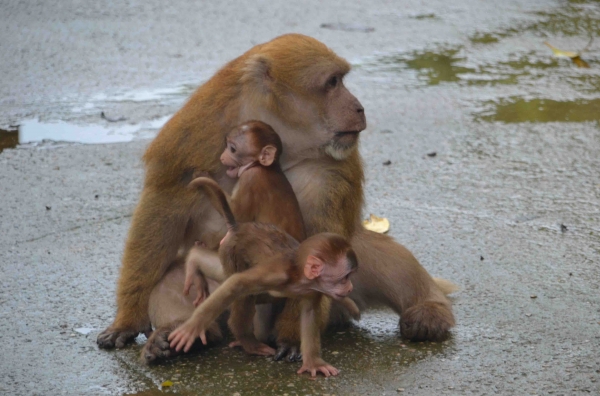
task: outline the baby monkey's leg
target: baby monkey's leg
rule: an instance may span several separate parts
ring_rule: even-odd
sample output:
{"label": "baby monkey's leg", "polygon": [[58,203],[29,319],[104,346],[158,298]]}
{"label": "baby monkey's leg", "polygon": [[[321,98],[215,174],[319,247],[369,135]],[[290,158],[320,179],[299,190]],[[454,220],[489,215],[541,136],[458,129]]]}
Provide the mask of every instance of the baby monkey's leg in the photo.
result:
{"label": "baby monkey's leg", "polygon": [[208,286],[206,281],[206,277],[210,278],[219,282],[223,282],[226,278],[217,252],[204,248],[197,242],[195,246],[191,248],[186,259],[185,266],[185,273],[184,294],[187,295],[193,283],[197,291],[197,297],[194,302],[195,307],[208,297]]}
{"label": "baby monkey's leg", "polygon": [[269,356],[275,354],[275,350],[267,345],[260,342],[256,339],[253,329],[253,320],[255,312],[255,296],[251,296],[237,300],[233,303],[228,324],[237,341],[230,343],[230,347],[240,346],[249,354]]}

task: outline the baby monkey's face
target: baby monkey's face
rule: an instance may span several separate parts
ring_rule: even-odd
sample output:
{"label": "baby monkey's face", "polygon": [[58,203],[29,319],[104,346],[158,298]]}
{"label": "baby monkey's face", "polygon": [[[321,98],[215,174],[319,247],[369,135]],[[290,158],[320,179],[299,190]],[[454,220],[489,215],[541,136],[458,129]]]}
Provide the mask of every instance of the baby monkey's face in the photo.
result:
{"label": "baby monkey's face", "polygon": [[226,174],[232,178],[238,178],[245,169],[256,161],[259,153],[259,149],[255,148],[252,141],[246,133],[243,133],[233,137],[228,136],[226,142],[226,147],[220,158],[221,162],[228,167]]}
{"label": "baby monkey's face", "polygon": [[348,261],[347,257],[344,255],[334,263],[327,263],[323,268],[321,275],[315,279],[315,283],[313,289],[323,293],[335,299],[342,299],[350,294],[353,290],[353,286],[350,277],[355,271]]}

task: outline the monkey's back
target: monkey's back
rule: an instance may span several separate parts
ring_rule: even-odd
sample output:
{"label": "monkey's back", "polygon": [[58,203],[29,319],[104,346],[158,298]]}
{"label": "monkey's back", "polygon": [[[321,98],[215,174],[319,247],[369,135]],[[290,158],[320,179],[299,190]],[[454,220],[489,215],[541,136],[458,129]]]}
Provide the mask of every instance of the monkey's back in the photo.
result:
{"label": "monkey's back", "polygon": [[274,225],[270,224],[255,222],[238,223],[230,230],[231,236],[224,241],[219,250],[219,253],[224,270],[228,277],[235,273],[244,271],[263,262],[275,259],[280,259],[282,263],[289,263],[290,267],[294,262],[294,255],[300,243],[290,235]]}
{"label": "monkey's back", "polygon": [[245,171],[239,179],[237,190],[243,193],[242,197],[236,194],[235,201],[242,200],[240,206],[241,210],[233,209],[236,219],[241,222],[250,221],[262,223],[273,224],[290,235],[298,241],[302,241],[306,238],[304,222],[298,201],[291,185],[279,165],[275,164],[268,167],[256,166]]}

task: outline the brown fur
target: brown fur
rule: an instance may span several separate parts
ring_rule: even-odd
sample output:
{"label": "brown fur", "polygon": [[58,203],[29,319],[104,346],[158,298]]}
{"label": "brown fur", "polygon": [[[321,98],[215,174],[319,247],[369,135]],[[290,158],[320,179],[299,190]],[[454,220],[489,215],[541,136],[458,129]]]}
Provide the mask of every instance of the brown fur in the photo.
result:
{"label": "brown fur", "polygon": [[[300,336],[304,364],[298,373],[309,371],[313,377],[318,371],[327,376],[337,375],[338,371],[320,358],[320,318],[324,317],[321,292],[337,299],[348,299],[347,295],[353,290],[349,275],[358,268],[355,256],[347,240],[337,234],[323,233],[312,236],[300,244],[288,234],[270,224],[248,222],[238,223],[234,221],[219,250],[221,261],[228,277],[218,289],[194,311],[193,316],[169,335],[170,345],[177,352],[191,348],[198,336],[206,344],[206,330],[228,306],[232,306],[228,324],[236,339],[234,345],[242,346],[248,354],[273,355],[275,350],[257,340],[252,329],[255,307],[255,295],[268,292],[278,297],[294,296],[300,299]],[[223,212],[230,212],[229,207],[223,207]]]}
{"label": "brown fur", "polygon": [[[211,239],[224,234],[224,223],[205,200],[199,199],[199,193],[185,188],[196,172],[210,172],[224,189],[230,191],[233,183],[225,178],[218,156],[224,146],[224,135],[235,126],[248,119],[258,119],[271,125],[279,134],[283,143],[282,167],[298,198],[308,235],[329,230],[351,239],[362,268],[353,279],[356,288],[351,297],[361,305],[385,304],[401,315],[412,307],[423,312],[420,320],[414,325],[447,328],[454,322],[442,319],[452,318],[451,304],[429,275],[406,249],[389,238],[364,231],[360,223],[363,200],[363,172],[361,159],[357,149],[357,133],[366,127],[364,110],[358,101],[344,86],[340,78],[349,71],[349,64],[315,39],[300,35],[286,35],[255,47],[226,65],[195,92],[187,103],[163,128],[143,156],[146,166],[145,183],[126,243],[117,292],[117,311],[115,322],[97,337],[99,346],[106,348],[122,346],[140,332],[150,329],[149,294],[161,281],[182,246],[187,250],[196,240]],[[423,330],[406,334],[432,334],[438,331]],[[438,302],[424,310],[424,302]],[[281,332],[294,332],[290,327]]]}

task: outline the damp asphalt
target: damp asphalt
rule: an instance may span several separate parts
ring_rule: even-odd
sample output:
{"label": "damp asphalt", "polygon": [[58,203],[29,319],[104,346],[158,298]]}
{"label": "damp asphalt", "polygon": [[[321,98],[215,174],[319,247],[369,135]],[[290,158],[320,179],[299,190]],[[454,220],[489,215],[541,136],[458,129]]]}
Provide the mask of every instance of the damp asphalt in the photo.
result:
{"label": "damp asphalt", "polygon": [[[0,371],[0,395],[158,395],[164,393],[187,395],[557,395],[600,394],[600,37],[600,5],[593,1],[510,0],[506,1],[302,1],[296,2],[246,1],[196,2],[183,1],[37,2],[0,1]],[[368,127],[362,134],[360,148],[366,168],[366,212],[389,218],[392,236],[409,248],[432,275],[449,279],[462,288],[452,296],[457,323],[449,340],[441,343],[408,343],[399,338],[396,315],[385,310],[365,312],[361,321],[323,337],[323,357],[342,371],[338,377],[312,380],[294,373],[299,365],[244,355],[224,344],[156,366],[146,367],[137,360],[144,338],[121,350],[98,350],[96,335],[113,321],[116,287],[124,241],[143,182],[142,154],[152,136],[198,86],[226,62],[254,45],[288,32],[302,32],[324,42],[354,65],[345,83],[366,108]],[[566,51],[583,51],[579,57],[589,69],[568,58],[556,58],[545,42]]]}

